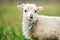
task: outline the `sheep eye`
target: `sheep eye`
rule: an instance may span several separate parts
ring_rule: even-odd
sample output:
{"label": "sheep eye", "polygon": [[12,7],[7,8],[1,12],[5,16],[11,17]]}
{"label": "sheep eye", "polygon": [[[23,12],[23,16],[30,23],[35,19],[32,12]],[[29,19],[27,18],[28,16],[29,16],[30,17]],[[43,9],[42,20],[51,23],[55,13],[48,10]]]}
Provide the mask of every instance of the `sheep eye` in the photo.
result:
{"label": "sheep eye", "polygon": [[26,12],[27,12],[27,10],[23,10]]}
{"label": "sheep eye", "polygon": [[35,14],[37,11],[38,10],[35,10]]}

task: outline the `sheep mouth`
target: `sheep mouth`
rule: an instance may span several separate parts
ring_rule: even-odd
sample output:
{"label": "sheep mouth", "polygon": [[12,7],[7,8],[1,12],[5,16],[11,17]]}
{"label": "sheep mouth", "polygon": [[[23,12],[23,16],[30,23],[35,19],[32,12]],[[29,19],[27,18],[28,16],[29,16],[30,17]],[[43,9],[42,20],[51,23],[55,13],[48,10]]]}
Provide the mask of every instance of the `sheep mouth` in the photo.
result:
{"label": "sheep mouth", "polygon": [[34,18],[29,18],[29,21],[32,21],[33,19]]}

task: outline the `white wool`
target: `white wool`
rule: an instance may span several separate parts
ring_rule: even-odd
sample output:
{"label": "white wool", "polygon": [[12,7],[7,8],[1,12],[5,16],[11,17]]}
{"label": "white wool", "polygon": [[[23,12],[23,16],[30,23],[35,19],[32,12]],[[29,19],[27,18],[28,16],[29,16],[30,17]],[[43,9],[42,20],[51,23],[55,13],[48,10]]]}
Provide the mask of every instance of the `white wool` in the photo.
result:
{"label": "white wool", "polygon": [[[40,40],[43,40],[43,38],[47,38],[52,37],[50,38],[58,37],[58,40],[60,40],[60,17],[56,17],[52,16],[54,17],[50,16],[47,16],[39,15],[36,13],[34,13],[34,10],[37,10],[39,8],[39,10],[42,10],[44,8],[40,7],[38,7],[34,4],[24,4],[23,7],[23,17],[22,26],[22,30],[23,34],[26,38],[31,39],[31,36],[36,37]],[[36,21],[37,20],[36,24],[37,22],[37,24],[32,27],[34,27],[34,31],[32,33],[29,29],[28,31],[28,24],[33,21],[34,23]],[[34,14],[32,15],[34,16],[32,21],[28,21],[30,20],[29,16],[30,18],[30,14]],[[27,10],[29,12],[24,12],[24,10]],[[21,5],[20,4],[20,6],[21,6]],[[33,29],[32,28],[32,30],[33,30]],[[30,34],[30,32],[31,32],[31,33]]]}

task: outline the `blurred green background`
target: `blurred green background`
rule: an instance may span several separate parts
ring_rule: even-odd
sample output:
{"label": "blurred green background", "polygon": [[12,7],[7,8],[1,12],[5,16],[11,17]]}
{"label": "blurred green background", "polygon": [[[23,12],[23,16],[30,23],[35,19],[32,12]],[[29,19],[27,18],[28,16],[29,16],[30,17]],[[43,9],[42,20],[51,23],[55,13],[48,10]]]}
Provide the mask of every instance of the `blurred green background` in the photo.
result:
{"label": "blurred green background", "polygon": [[17,4],[18,5],[22,3],[33,3],[39,6],[42,6],[44,9],[43,10],[38,12],[39,15],[43,15],[54,16],[60,16],[60,0],[0,0],[0,40],[29,40],[25,38],[22,34],[22,14],[23,16],[22,10],[18,10],[17,8]]}

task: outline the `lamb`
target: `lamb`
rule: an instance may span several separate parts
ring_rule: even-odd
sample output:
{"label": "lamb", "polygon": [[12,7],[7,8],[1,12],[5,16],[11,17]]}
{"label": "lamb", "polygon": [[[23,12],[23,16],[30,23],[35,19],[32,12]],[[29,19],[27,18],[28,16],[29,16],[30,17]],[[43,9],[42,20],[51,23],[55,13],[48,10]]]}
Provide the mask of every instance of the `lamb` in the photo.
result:
{"label": "lamb", "polygon": [[[39,7],[34,4],[20,4],[22,5],[17,5],[17,8],[23,10],[23,15],[22,28],[23,35],[27,38],[33,40],[60,40],[60,17],[50,16],[39,15],[38,16],[37,11],[41,11],[43,8],[44,7]],[[55,39],[56,38],[58,39]]]}

